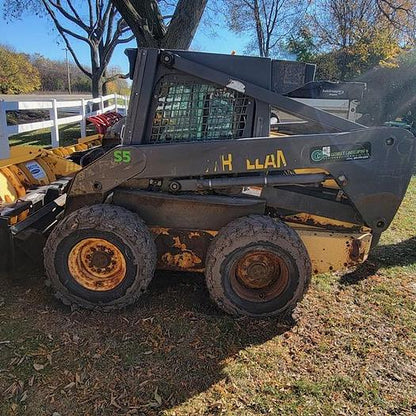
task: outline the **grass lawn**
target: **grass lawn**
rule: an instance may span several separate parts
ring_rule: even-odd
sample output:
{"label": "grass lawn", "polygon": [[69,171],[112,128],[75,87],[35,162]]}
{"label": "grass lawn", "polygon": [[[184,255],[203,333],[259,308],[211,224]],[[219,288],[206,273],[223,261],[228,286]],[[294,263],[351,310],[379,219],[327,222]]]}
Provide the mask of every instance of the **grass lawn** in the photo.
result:
{"label": "grass lawn", "polygon": [[[51,147],[51,134],[50,129],[43,129],[31,132],[23,133],[12,136],[9,141],[11,146],[22,145],[33,145],[45,147]],[[77,143],[77,139],[81,138],[81,131],[79,123],[63,125],[59,129],[60,135],[60,146],[65,146]],[[92,124],[87,124],[87,136],[90,135],[96,134],[96,131]]]}
{"label": "grass lawn", "polygon": [[261,321],[234,319],[223,314],[209,301],[202,276],[159,273],[137,306],[117,313],[102,314],[83,311],[73,312],[53,299],[43,285],[41,268],[2,277],[0,308],[0,415],[81,415],[264,415],[410,415],[416,412],[416,177],[394,222],[367,263],[353,273],[319,275],[314,278],[310,290],[295,312],[293,322]]}

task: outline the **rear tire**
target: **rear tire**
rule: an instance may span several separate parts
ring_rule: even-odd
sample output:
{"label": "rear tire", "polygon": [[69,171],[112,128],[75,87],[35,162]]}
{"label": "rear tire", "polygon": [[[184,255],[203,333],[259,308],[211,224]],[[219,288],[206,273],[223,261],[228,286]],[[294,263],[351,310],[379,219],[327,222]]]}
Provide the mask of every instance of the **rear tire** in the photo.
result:
{"label": "rear tire", "polygon": [[58,223],[48,238],[44,251],[44,263],[49,283],[55,291],[55,296],[67,305],[78,306],[88,309],[112,310],[119,309],[134,303],[147,288],[154,274],[156,263],[156,247],[150,232],[142,220],[135,214],[121,207],[110,205],[95,205],[82,208],[72,213]]}
{"label": "rear tire", "polygon": [[274,316],[281,316],[292,312],[296,305],[302,298],[309,285],[311,277],[311,264],[309,256],[302,241],[295,231],[285,224],[266,216],[253,215],[235,220],[221,229],[210,245],[207,255],[206,268],[206,282],[211,297],[216,304],[227,313],[234,315],[243,315],[260,318]]}

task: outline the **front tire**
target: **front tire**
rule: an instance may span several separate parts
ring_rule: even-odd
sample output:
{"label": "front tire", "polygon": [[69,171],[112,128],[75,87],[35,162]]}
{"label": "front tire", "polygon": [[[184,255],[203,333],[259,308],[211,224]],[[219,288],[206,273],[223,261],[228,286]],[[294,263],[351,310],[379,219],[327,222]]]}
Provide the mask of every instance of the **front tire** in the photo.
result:
{"label": "front tire", "polygon": [[266,216],[253,215],[235,220],[221,229],[210,245],[207,255],[206,268],[206,282],[211,297],[218,306],[226,312],[233,315],[244,315],[259,318],[273,316],[280,316],[291,312],[303,296],[309,285],[311,277],[311,262],[305,246],[296,232],[284,223]]}
{"label": "front tire", "polygon": [[134,303],[145,290],[153,277],[156,264],[156,247],[150,232],[142,220],[135,214],[121,207],[110,205],[95,205],[82,208],[72,213],[57,224],[48,239],[44,251],[44,263],[49,283],[55,291],[55,296],[65,304],[90,309],[110,310],[119,309]]}

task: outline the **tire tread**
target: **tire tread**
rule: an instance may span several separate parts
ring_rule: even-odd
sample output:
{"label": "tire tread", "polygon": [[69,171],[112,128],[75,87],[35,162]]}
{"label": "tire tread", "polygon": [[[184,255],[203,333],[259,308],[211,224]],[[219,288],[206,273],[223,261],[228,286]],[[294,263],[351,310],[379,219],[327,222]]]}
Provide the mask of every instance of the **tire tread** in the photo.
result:
{"label": "tire tread", "polygon": [[[302,241],[296,232],[284,223],[280,221],[264,215],[252,215],[236,219],[221,229],[217,236],[213,239],[207,252],[206,269],[206,284],[212,300],[222,309],[227,313],[234,315],[246,315],[255,317],[282,316],[292,312],[298,302],[302,299],[310,284],[312,272],[310,259],[306,249]],[[247,237],[252,237],[254,242],[261,236],[267,236],[268,240],[278,245],[283,243],[293,247],[301,256],[296,260],[300,262],[300,268],[304,271],[301,274],[302,281],[296,294],[286,306],[283,310],[276,311],[272,313],[262,314],[252,314],[239,308],[225,296],[221,282],[214,270],[215,268],[219,269],[219,264],[224,257],[224,253],[228,252],[236,242]]]}
{"label": "tire tread", "polygon": [[[80,307],[91,310],[109,311],[123,308],[134,303],[147,288],[154,274],[156,262],[156,247],[150,232],[141,218],[136,214],[122,207],[106,204],[101,204],[81,208],[67,216],[55,226],[46,243],[44,250],[44,260],[46,275],[46,285],[54,289],[54,296],[67,306]],[[141,278],[136,280],[127,290],[125,294],[120,298],[104,304],[97,304],[73,295],[68,290],[60,281],[54,263],[56,249],[61,241],[70,234],[80,229],[97,229],[112,232],[124,241],[132,251],[135,258],[142,257],[142,263]]]}

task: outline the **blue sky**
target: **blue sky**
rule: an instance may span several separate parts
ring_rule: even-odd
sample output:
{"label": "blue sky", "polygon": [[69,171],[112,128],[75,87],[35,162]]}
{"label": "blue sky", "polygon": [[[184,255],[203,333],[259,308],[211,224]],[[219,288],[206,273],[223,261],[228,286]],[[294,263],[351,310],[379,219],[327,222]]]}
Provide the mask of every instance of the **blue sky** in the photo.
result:
{"label": "blue sky", "polygon": [[[14,47],[18,52],[33,53],[39,53],[44,56],[52,59],[65,60],[64,44],[51,22],[46,18],[39,18],[35,16],[24,16],[20,21],[8,22],[0,17],[0,44],[4,44]],[[191,47],[193,49],[202,51],[224,53],[229,54],[233,49],[239,53],[243,53],[246,42],[241,36],[234,34],[225,28],[225,24],[220,17],[217,17],[218,21],[216,27],[208,29],[202,24],[197,32]],[[119,46],[116,50],[110,65],[115,65],[120,67],[126,72],[128,67],[127,59],[123,52],[126,47],[135,47],[135,41],[130,44],[124,44]],[[82,45],[79,41],[75,47],[79,57],[82,62],[88,65],[89,61],[89,56],[88,47]],[[5,0],[0,0],[0,11],[3,5]],[[215,30],[215,35],[211,34]]]}

